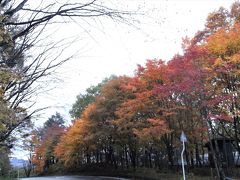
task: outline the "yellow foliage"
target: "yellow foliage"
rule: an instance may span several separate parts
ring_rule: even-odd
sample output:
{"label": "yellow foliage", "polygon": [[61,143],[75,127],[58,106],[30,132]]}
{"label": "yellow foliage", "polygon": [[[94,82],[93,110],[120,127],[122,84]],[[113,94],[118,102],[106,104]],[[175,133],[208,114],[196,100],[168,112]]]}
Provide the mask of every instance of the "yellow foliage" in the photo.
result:
{"label": "yellow foliage", "polygon": [[217,55],[218,56],[230,56],[234,54],[239,52],[240,48],[240,24],[237,23],[228,31],[223,28],[219,30],[208,38],[208,40],[205,46],[210,52]]}

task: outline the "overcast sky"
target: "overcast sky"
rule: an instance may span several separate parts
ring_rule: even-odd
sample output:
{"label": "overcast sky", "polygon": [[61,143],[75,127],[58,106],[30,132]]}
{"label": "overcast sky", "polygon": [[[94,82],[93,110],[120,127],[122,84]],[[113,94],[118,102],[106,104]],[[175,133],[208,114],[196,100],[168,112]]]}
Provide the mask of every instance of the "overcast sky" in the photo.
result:
{"label": "overcast sky", "polygon": [[85,89],[100,82],[105,78],[113,74],[118,75],[133,75],[135,69],[137,64],[144,65],[146,59],[162,59],[168,61],[175,53],[181,53],[181,46],[182,38],[187,36],[192,37],[199,30],[203,29],[208,13],[218,9],[221,6],[229,8],[234,1],[232,0],[138,0],[106,0],[112,6],[133,10],[140,9],[140,12],[146,14],[143,16],[138,16],[134,17],[139,21],[134,24],[138,27],[129,26],[107,19],[103,19],[97,22],[89,21],[89,23],[81,21],[75,23],[55,26],[54,31],[57,30],[51,38],[54,41],[66,37],[78,37],[78,40],[65,50],[65,56],[78,52],[73,59],[62,66],[58,70],[58,74],[55,75],[61,82],[48,84],[55,88],[47,93],[40,94],[36,97],[37,103],[34,108],[52,106],[47,110],[42,112],[41,116],[35,124],[40,125],[49,117],[57,111],[61,113],[69,123],[70,121],[69,111],[76,98],[79,93],[84,93]]}
{"label": "overcast sky", "polygon": [[52,38],[58,40],[64,37],[78,37],[79,39],[65,50],[66,55],[70,55],[78,51],[74,58],[62,66],[58,70],[57,76],[61,81],[57,83],[52,83],[53,90],[47,93],[41,94],[37,97],[37,103],[35,107],[42,107],[49,106],[53,107],[43,112],[41,120],[36,123],[40,124],[57,111],[61,113],[69,122],[70,118],[68,113],[71,106],[75,101],[78,94],[83,93],[85,89],[92,85],[95,85],[112,74],[119,75],[132,75],[138,63],[144,65],[146,59],[158,59],[169,60],[175,53],[181,53],[181,46],[182,38],[187,36],[192,37],[199,30],[203,29],[207,15],[221,6],[229,8],[234,1],[232,0],[200,0],[196,1],[188,0],[125,0],[123,1],[115,0],[110,1],[116,8],[120,2],[120,8],[127,8],[134,10],[139,8],[141,13],[145,13],[144,17],[142,15],[134,17],[139,21],[134,24],[138,27],[129,26],[107,19],[103,19],[97,22],[89,21],[89,24],[80,22],[76,23],[63,25],[58,25],[58,30]]}

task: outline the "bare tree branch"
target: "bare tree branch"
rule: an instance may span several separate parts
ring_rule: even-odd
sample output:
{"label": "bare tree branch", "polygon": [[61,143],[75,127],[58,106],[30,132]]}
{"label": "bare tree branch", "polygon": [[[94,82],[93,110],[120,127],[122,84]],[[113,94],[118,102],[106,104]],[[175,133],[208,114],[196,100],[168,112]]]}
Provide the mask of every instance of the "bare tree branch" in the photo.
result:
{"label": "bare tree branch", "polygon": [[[2,119],[0,117],[0,125],[2,125],[6,128],[0,132],[0,146],[8,139],[15,130],[28,124],[32,116],[33,115],[43,109],[39,109],[29,112],[29,107],[23,105],[30,101],[40,87],[35,85],[39,80],[48,76],[57,68],[72,57],[62,57],[65,46],[61,41],[56,42],[48,45],[43,38],[43,34],[48,26],[59,21],[60,18],[64,19],[68,18],[71,21],[78,21],[78,19],[86,21],[97,18],[106,17],[118,22],[129,24],[131,23],[128,18],[134,13],[124,10],[120,10],[105,6],[98,0],[91,0],[83,2],[69,1],[66,3],[61,4],[56,1],[38,1],[35,8],[30,5],[28,0],[22,0],[18,1],[12,0],[0,0],[0,70],[1,74],[6,74],[4,81],[0,80],[0,103],[4,104],[9,114],[8,118]],[[38,49],[38,54],[36,55],[31,54],[33,49],[40,43],[44,43],[40,52]],[[52,55],[51,52],[56,49],[58,49],[58,54]]]}

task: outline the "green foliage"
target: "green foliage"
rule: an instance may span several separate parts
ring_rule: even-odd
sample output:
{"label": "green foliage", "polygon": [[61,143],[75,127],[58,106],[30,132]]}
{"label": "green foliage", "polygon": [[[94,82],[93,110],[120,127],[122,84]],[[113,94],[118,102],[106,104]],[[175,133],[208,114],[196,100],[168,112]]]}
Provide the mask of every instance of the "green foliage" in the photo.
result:
{"label": "green foliage", "polygon": [[0,177],[3,176],[4,176],[8,175],[8,173],[11,168],[11,167],[8,154],[9,152],[10,151],[6,148],[1,148],[0,146]]}
{"label": "green foliage", "polygon": [[80,94],[77,96],[77,100],[76,101],[73,105],[71,110],[70,111],[71,116],[76,119],[80,117],[85,108],[91,103],[94,102],[96,96],[98,95],[100,87],[98,86],[93,86],[89,88],[88,88],[86,92],[88,93],[84,94]]}
{"label": "green foliage", "polygon": [[[13,36],[20,30],[17,28],[12,28],[5,24],[8,20],[15,22],[18,18],[14,16],[9,16],[5,14],[8,9],[13,7],[8,6],[8,2],[5,1],[5,3],[1,1],[0,4],[1,8],[0,23],[1,23],[0,30],[0,144],[6,144],[6,141],[10,141],[14,138],[11,137],[11,132],[22,125],[29,120],[28,118],[24,119],[27,115],[25,109],[20,107],[20,101],[17,99],[21,96],[20,91],[17,87],[17,85],[22,78],[24,73],[21,72],[23,65],[23,60],[24,54],[20,43],[14,43]],[[22,119],[27,120],[23,123],[19,123]]]}
{"label": "green foliage", "polygon": [[44,124],[44,129],[50,128],[54,126],[60,126],[58,127],[63,126],[64,126],[64,120],[60,113],[56,112],[56,114],[51,116]]}
{"label": "green foliage", "polygon": [[101,89],[105,83],[106,84],[109,81],[116,78],[116,76],[114,75],[112,75],[108,78],[106,78],[100,83],[95,86],[92,86],[86,89],[86,93],[82,94],[78,94],[76,102],[73,105],[71,110],[70,111],[70,115],[75,119],[80,118],[82,113],[88,105],[95,101],[95,99],[100,93]]}
{"label": "green foliage", "polygon": [[0,142],[3,142],[5,134],[7,131],[9,126],[11,125],[15,125],[17,123],[16,118],[16,116],[14,110],[10,109],[4,101],[0,100]]}

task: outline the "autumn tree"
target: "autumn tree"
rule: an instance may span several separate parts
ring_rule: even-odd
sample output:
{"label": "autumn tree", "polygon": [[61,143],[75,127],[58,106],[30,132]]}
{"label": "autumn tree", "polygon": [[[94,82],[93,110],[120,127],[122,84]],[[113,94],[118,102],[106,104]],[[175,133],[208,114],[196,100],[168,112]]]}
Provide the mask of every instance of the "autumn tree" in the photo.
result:
{"label": "autumn tree", "polygon": [[194,38],[192,38],[191,43],[192,45],[197,44],[201,44],[206,41],[208,37],[216,32],[221,29],[223,29],[228,30],[230,27],[236,23],[239,23],[239,15],[240,3],[239,1],[235,1],[231,6],[230,10],[227,9],[223,7],[220,7],[219,9],[209,13],[207,18],[206,21],[204,29],[199,31],[195,34]]}
{"label": "autumn tree", "polygon": [[[156,149],[158,143],[159,143],[161,136],[168,133],[169,129],[164,116],[164,112],[163,107],[159,106],[159,102],[155,95],[154,88],[158,83],[162,83],[164,78],[165,64],[161,61],[156,60],[150,61],[150,60],[146,62],[146,67],[139,66],[135,77],[131,78],[128,82],[123,83],[121,86],[123,90],[127,92],[131,95],[119,106],[116,112],[117,119],[114,123],[117,127],[117,133],[119,133],[119,136],[124,137],[124,141],[130,154],[131,161],[134,168],[138,165],[136,163],[141,153],[145,154],[145,159],[149,159],[146,161],[143,163],[147,166],[152,167],[152,155],[156,153],[156,157],[159,158],[158,154],[156,152],[160,149]],[[143,144],[144,148],[141,147]]]}
{"label": "autumn tree", "polygon": [[124,100],[128,96],[123,90],[122,92],[120,87],[122,83],[129,79],[126,77],[117,77],[119,78],[114,78],[105,83],[101,89],[99,96],[96,97],[95,102],[91,105],[91,109],[87,108],[84,112],[84,116],[95,124],[92,130],[88,131],[90,137],[94,137],[95,141],[94,145],[96,149],[92,153],[96,163],[101,163],[112,164],[116,168],[118,167],[118,163],[115,155],[119,152],[118,146],[119,146],[118,142],[120,137],[117,137],[115,133],[117,127],[112,123],[116,118],[115,112],[117,108]]}
{"label": "autumn tree", "polygon": [[[209,62],[205,67],[213,73],[205,80],[206,85],[209,89],[208,97],[205,102],[205,107],[207,111],[205,119],[208,119],[209,126],[211,129],[211,138],[216,140],[216,137],[221,137],[225,139],[234,139],[234,145],[237,151],[239,151],[238,129],[239,123],[239,107],[238,109],[239,100],[238,96],[239,92],[239,62],[238,58],[239,50],[239,9],[240,5],[239,2],[235,2],[231,7],[230,11],[221,7],[219,10],[209,14],[205,30],[208,30],[208,35],[197,41],[207,52],[209,57],[205,60]],[[220,178],[224,178],[224,173],[221,171]],[[222,161],[218,157],[218,161]]]}
{"label": "autumn tree", "polygon": [[[116,110],[128,95],[123,89],[121,92],[121,83],[128,81],[129,78],[125,77],[119,77],[113,79],[109,81],[102,87],[100,92],[93,103],[88,105],[83,112],[81,118],[74,123],[72,127],[66,133],[61,140],[60,144],[56,148],[56,155],[66,163],[71,162],[75,164],[104,163],[114,165],[116,169],[120,163],[116,158],[124,158],[124,153],[122,153],[125,145],[121,143],[123,137],[116,135],[117,126],[113,123],[116,118],[115,112]],[[61,154],[61,152],[65,147],[69,147],[65,149],[67,153]],[[70,161],[69,158],[73,158]],[[77,144],[82,143],[79,145]]]}
{"label": "autumn tree", "polygon": [[87,164],[91,163],[91,156],[95,149],[96,149],[96,145],[97,143],[95,137],[91,132],[95,131],[96,126],[94,122],[89,119],[89,115],[88,112],[92,110],[94,107],[94,105],[90,104],[84,111],[80,119],[75,120],[72,126],[68,128],[64,135],[60,138],[60,142],[55,146],[54,151],[55,156],[58,158],[60,163],[63,164],[66,169],[68,169],[75,168],[75,169],[83,164]]}
{"label": "autumn tree", "polygon": [[76,119],[80,118],[82,113],[88,105],[94,102],[96,97],[100,94],[102,86],[108,82],[110,80],[115,78],[117,77],[113,75],[108,78],[106,78],[100,83],[95,86],[92,86],[86,89],[86,92],[82,94],[80,94],[75,98],[77,98],[76,102],[72,105],[72,110],[71,108],[70,113],[72,117],[72,118]]}
{"label": "autumn tree", "polygon": [[[148,60],[144,66],[138,66],[133,77],[120,76],[109,81],[102,85],[96,96],[86,105],[81,103],[78,111],[80,116],[61,138],[60,142],[55,147],[55,156],[67,167],[104,163],[119,168],[131,168],[135,169],[142,166],[151,168],[172,165],[179,165],[179,153],[181,149],[179,137],[182,130],[189,136],[185,154],[186,161],[188,166],[203,166],[205,162],[204,157],[206,149],[206,143],[210,144],[209,160],[212,156],[218,180],[225,179],[225,166],[228,166],[228,162],[224,161],[224,154],[220,150],[217,139],[221,137],[225,140],[230,139],[238,152],[239,150],[239,55],[240,50],[239,3],[235,2],[229,11],[223,8],[209,15],[205,28],[201,33],[197,33],[193,39],[183,39],[183,55],[176,54],[168,63],[161,60]],[[77,102],[74,108],[78,108]]]}
{"label": "autumn tree", "polygon": [[[99,20],[104,17],[116,20],[118,22],[129,24],[131,20],[130,16],[130,12],[123,10],[118,10],[104,5],[101,1],[95,0],[87,0],[83,2],[70,1],[58,2],[53,0],[47,1],[41,1],[34,3],[27,0],[16,1],[12,0],[7,1],[0,1],[1,12],[0,17],[0,77],[1,75],[0,90],[1,106],[10,109],[3,115],[5,118],[0,118],[0,141],[1,145],[6,144],[5,142],[13,132],[19,128],[24,127],[30,122],[31,116],[37,112],[38,110],[29,111],[28,107],[32,106],[32,98],[38,91],[36,90],[42,89],[43,84],[37,83],[40,79],[50,75],[54,70],[70,58],[71,57],[61,58],[61,56],[65,47],[57,42],[48,43],[44,36],[44,32],[46,32],[48,27],[55,23],[59,23],[69,21],[82,21]],[[52,54],[54,48],[58,48],[58,53]]]}
{"label": "autumn tree", "polygon": [[209,102],[209,107],[210,111],[209,115],[211,119],[215,120],[216,124],[213,128],[214,133],[218,136],[229,139],[234,139],[234,145],[237,151],[239,152],[239,113],[239,62],[239,36],[240,38],[239,29],[239,23],[237,22],[230,27],[226,30],[222,28],[208,38],[205,46],[207,50],[211,53],[214,63],[211,68],[215,75],[209,78],[209,82],[215,90],[214,96]]}
{"label": "autumn tree", "polygon": [[52,164],[55,164],[57,160],[54,155],[54,148],[57,144],[58,143],[61,136],[64,132],[65,129],[63,117],[58,113],[55,114],[57,115],[52,115],[44,124],[43,128],[34,131],[33,138],[32,140],[34,144],[35,148],[34,153],[35,151],[35,154],[33,158],[33,163],[36,167],[36,171],[39,172],[46,172]]}

